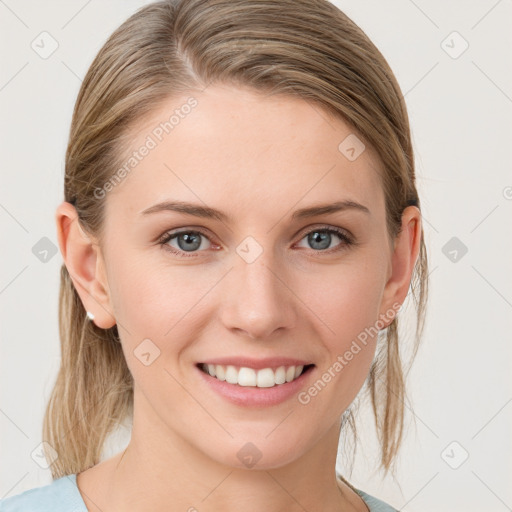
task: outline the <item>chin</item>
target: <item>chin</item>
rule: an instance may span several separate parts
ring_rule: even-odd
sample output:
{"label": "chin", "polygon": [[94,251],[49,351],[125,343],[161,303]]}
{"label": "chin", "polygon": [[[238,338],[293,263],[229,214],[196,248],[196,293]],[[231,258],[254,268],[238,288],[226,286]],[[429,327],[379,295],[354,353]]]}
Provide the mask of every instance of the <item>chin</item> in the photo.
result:
{"label": "chin", "polygon": [[[300,457],[304,450],[292,438],[284,436],[278,437],[272,440],[268,439],[261,435],[255,438],[250,436],[238,437],[230,441],[223,450],[210,453],[210,457],[220,463],[233,468],[251,470],[267,470],[279,468],[289,464],[293,462]],[[220,442],[215,448],[220,448]],[[247,440],[241,441],[244,437]]]}

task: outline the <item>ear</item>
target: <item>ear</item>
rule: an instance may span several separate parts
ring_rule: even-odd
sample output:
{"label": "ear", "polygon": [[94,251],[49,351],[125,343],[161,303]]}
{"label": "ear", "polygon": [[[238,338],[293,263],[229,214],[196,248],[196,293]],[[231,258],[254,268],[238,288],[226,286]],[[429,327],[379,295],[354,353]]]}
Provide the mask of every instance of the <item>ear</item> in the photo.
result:
{"label": "ear", "polygon": [[[421,238],[421,212],[416,206],[409,206],[403,210],[401,230],[395,239],[394,246],[390,268],[390,274],[383,292],[383,298],[381,303],[380,318],[390,318],[389,313],[392,310],[396,312],[396,304],[403,304],[408,293],[415,264],[419,255]],[[394,317],[387,324],[391,323]]]}
{"label": "ear", "polygon": [[66,201],[58,206],[55,216],[56,220],[58,241],[65,264],[76,289],[86,310],[94,314],[94,323],[99,327],[105,329],[113,327],[116,323],[112,310],[103,257],[99,245],[91,237],[86,234],[80,225],[78,215],[74,206]]}

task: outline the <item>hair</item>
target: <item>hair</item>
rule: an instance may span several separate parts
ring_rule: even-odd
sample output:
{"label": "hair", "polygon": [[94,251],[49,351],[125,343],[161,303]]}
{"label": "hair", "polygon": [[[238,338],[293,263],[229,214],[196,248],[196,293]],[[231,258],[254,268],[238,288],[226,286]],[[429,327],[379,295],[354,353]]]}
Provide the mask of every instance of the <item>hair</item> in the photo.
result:
{"label": "hair", "polygon": [[[303,99],[347,123],[364,143],[374,147],[382,163],[380,176],[385,198],[387,231],[391,241],[400,233],[403,210],[409,205],[420,206],[415,180],[414,159],[406,105],[398,84],[386,60],[362,30],[337,7],[325,0],[168,0],[151,3],[139,9],[112,33],[93,61],[82,83],[74,109],[65,161],[64,197],[76,208],[80,226],[102,244],[105,200],[98,200],[94,192],[105,184],[124,161],[134,124],[152,113],[172,96],[219,83],[248,88],[262,93],[286,95]],[[53,479],[79,472],[99,463],[106,436],[133,412],[133,378],[126,363],[116,324],[108,329],[100,329],[87,319],[85,310],[64,263],[61,268],[59,303],[59,328],[62,358],[56,381],[45,411],[43,437],[59,455],[51,467]],[[378,345],[364,388],[370,397],[380,449],[379,466],[386,473],[392,468],[401,444],[404,427],[405,378],[409,369],[403,362],[399,345],[398,320],[395,316]],[[413,271],[410,287],[415,304],[417,322],[414,339],[406,344],[412,349],[411,364],[417,352],[425,321],[428,280],[426,247],[421,227],[420,252]],[[357,443],[355,419],[350,406],[343,415],[342,428],[349,426]]]}

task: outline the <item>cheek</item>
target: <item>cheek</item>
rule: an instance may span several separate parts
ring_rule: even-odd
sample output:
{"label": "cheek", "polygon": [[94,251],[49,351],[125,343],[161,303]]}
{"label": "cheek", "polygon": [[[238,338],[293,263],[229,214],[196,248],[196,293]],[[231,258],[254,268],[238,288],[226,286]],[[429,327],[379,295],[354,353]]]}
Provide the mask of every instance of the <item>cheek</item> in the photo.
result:
{"label": "cheek", "polygon": [[151,339],[162,350],[172,342],[174,351],[181,348],[175,344],[181,339],[188,340],[198,326],[203,304],[201,300],[218,283],[218,277],[211,272],[202,271],[196,266],[171,267],[161,263],[160,258],[151,258],[131,264],[126,257],[113,271],[113,280],[115,285],[111,290],[116,317],[124,328],[120,330],[121,338],[131,346],[136,345],[146,338]]}
{"label": "cheek", "polygon": [[306,406],[311,416],[325,418],[327,423],[336,421],[340,413],[350,405],[362,387],[366,379],[375,354],[378,330],[373,328],[378,318],[379,306],[381,294],[378,284],[379,275],[366,272],[357,273],[352,266],[349,272],[347,266],[347,273],[339,272],[337,277],[332,276],[327,285],[309,292],[307,304],[315,314],[310,316],[318,327],[317,332],[322,332],[321,341],[325,351],[316,379],[309,388],[304,389],[298,396],[299,403]]}
{"label": "cheek", "polygon": [[[199,273],[197,269],[173,268],[156,263],[149,258],[145,262],[124,258],[115,268],[112,273],[115,284],[111,289],[113,303],[120,328],[118,328],[126,361],[135,381],[150,402],[161,403],[157,408],[170,410],[186,399],[186,393],[170,375],[174,375],[175,361],[197,335],[200,326],[201,308],[201,299],[216,282],[211,275]],[[171,408],[166,397],[171,396],[176,398]],[[167,391],[161,396],[162,388]]]}
{"label": "cheek", "polygon": [[316,323],[323,323],[324,327],[322,331],[326,333],[332,349],[341,349],[366,328],[374,324],[378,318],[383,289],[384,275],[379,265],[374,262],[371,267],[364,264],[354,265],[349,264],[330,269],[321,276],[317,274],[316,278],[303,280],[297,293],[303,300],[313,315],[317,317]]}
{"label": "cheek", "polygon": [[[317,332],[322,332],[322,343],[328,355],[319,371],[319,377],[330,388],[332,400],[336,405],[333,410],[345,409],[357,394],[366,378],[375,353],[378,331],[377,323],[385,278],[382,262],[373,258],[371,265],[362,261],[352,264],[342,265],[315,281],[317,285],[307,287],[303,284],[300,293],[311,312],[309,316],[318,328]],[[318,388],[322,389],[323,384],[319,383]],[[313,395],[317,391],[311,390]]]}

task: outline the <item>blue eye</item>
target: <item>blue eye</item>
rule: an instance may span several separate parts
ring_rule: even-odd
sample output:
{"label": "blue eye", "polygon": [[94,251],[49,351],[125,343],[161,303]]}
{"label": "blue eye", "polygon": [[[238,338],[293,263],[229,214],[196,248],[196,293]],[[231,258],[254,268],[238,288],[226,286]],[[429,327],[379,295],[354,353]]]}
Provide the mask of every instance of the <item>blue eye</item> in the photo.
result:
{"label": "blue eye", "polygon": [[[165,233],[160,240],[159,244],[172,253],[180,257],[195,257],[198,252],[209,248],[204,246],[203,240],[207,240],[211,244],[208,236],[200,231],[190,230],[184,230],[176,232]],[[329,253],[340,251],[347,248],[355,243],[351,236],[342,229],[330,227],[321,227],[309,231],[301,238],[301,242],[304,238],[313,250],[318,253]],[[334,247],[330,247],[334,235],[342,241]],[[168,244],[175,239],[178,247]]]}
{"label": "blue eye", "polygon": [[[181,232],[167,233],[160,242],[164,247],[173,253],[181,256],[188,257],[188,252],[195,252],[202,247],[204,249],[201,238],[209,239],[204,234],[198,231],[179,231]],[[178,248],[168,245],[169,241],[176,239],[178,246]]]}
{"label": "blue eye", "polygon": [[[316,228],[315,230],[309,231],[303,239],[307,239],[307,243],[309,243],[312,248],[317,249],[321,252],[323,251],[328,252],[333,252],[329,249],[334,249],[334,251],[340,250],[348,246],[352,245],[353,241],[343,230],[336,228]],[[342,243],[333,248],[330,246],[333,239],[332,234],[342,240]]]}

